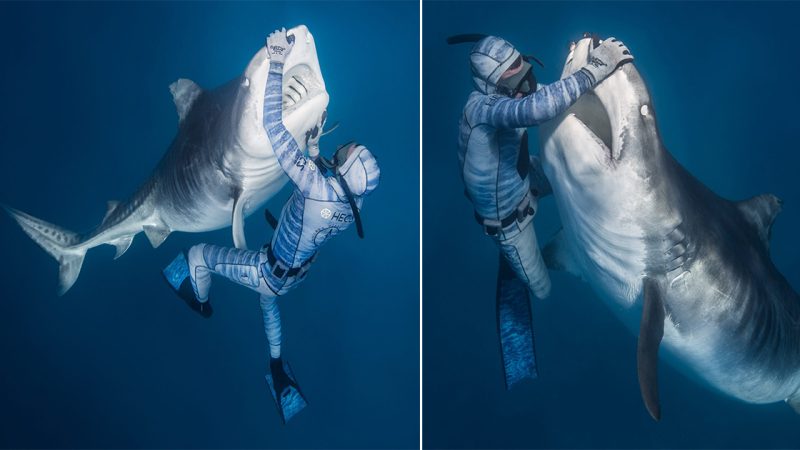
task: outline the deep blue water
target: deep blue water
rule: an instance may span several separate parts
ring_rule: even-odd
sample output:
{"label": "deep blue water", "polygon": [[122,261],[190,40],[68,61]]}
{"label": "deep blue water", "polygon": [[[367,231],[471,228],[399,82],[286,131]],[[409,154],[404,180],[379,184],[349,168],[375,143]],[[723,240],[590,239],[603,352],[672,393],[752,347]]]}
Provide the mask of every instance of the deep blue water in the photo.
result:
{"label": "deep blue water", "polygon": [[[417,447],[419,440],[419,104],[418,3],[156,3],[0,4],[0,99],[0,201],[71,230],[86,231],[100,223],[107,200],[126,198],[146,179],[169,145],[178,123],[168,85],[179,77],[191,78],[203,87],[215,87],[239,75],[271,30],[305,23],[314,34],[329,94],[331,122],[341,121],[341,128],[322,141],[323,151],[354,138],[371,148],[382,166],[381,187],[368,199],[364,214],[366,240],[360,241],[353,230],[327,244],[305,283],[281,300],[285,353],[311,406],[283,427],[264,380],[267,350],[256,295],[217,278],[212,289],[216,313],[207,321],[194,314],[168,290],[159,272],[180,249],[201,241],[231,245],[230,228],[203,234],[176,233],[155,251],[141,234],[122,258],[112,262],[113,248],[106,246],[89,251],[77,283],[63,298],[56,297],[57,265],[6,216],[0,222],[0,447]],[[271,234],[260,213],[245,221],[250,246],[264,242]],[[267,204],[276,213],[290,193],[287,188]]]}
{"label": "deep blue water", "polygon": [[[784,199],[784,210],[773,227],[771,252],[774,263],[797,290],[800,286],[800,188],[798,184],[797,106],[800,102],[796,24],[800,18],[800,3],[529,3],[427,2],[423,3],[423,181],[423,299],[423,432],[425,445],[430,447],[765,448],[800,447],[800,418],[785,404],[749,405],[713,392],[662,363],[660,369],[662,422],[654,423],[643,408],[636,377],[635,338],[585,284],[564,273],[552,273],[553,292],[549,300],[533,302],[540,378],[505,392],[495,322],[496,249],[475,222],[459,176],[456,154],[457,122],[471,85],[468,64],[469,45],[446,46],[445,37],[459,33],[493,33],[507,38],[525,53],[535,53],[548,66],[536,73],[541,83],[557,80],[570,42],[587,31],[620,38],[629,46],[650,89],[664,142],[676,158],[709,187],[726,198],[741,199],[769,191]],[[545,240],[559,228],[553,198],[544,201],[535,221],[540,239]],[[538,135],[533,128],[531,152],[538,152]]]}

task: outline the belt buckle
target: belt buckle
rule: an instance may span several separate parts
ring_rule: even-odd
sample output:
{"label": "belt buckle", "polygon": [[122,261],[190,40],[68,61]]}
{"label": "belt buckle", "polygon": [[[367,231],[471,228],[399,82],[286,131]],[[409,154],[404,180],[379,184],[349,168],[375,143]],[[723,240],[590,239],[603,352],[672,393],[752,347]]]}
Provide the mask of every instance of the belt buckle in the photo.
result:
{"label": "belt buckle", "polygon": [[[533,202],[530,197],[526,195],[525,199],[523,201],[517,209],[516,211],[517,221],[519,223],[523,222],[528,216],[532,216],[535,214],[535,210],[532,204]],[[524,204],[524,206],[521,205]]]}
{"label": "belt buckle", "polygon": [[288,273],[288,269],[284,268],[280,262],[276,259],[275,263],[271,271],[273,275],[280,279],[284,279],[285,277]]}

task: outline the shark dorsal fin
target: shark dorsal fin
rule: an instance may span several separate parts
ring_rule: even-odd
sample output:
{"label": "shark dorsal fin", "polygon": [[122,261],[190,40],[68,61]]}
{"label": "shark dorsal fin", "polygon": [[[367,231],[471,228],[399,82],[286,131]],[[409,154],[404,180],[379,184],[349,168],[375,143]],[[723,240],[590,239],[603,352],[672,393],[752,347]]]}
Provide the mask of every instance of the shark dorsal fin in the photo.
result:
{"label": "shark dorsal fin", "polygon": [[762,194],[740,202],[736,204],[747,222],[748,222],[754,227],[766,248],[769,248],[769,241],[771,234],[771,228],[775,218],[781,210],[782,201],[774,195],[770,194]]}
{"label": "shark dorsal fin", "polygon": [[180,122],[182,122],[188,114],[196,100],[202,92],[202,88],[190,79],[180,78],[171,84],[169,87],[171,93],[178,113]]}

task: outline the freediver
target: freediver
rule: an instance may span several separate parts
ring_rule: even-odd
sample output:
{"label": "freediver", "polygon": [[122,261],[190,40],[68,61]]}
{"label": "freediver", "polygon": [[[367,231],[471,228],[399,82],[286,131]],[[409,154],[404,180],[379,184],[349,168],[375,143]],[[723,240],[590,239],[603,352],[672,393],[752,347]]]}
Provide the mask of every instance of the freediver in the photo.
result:
{"label": "freediver", "polygon": [[310,158],[306,157],[282,121],[283,63],[293,47],[294,38],[283,29],[269,34],[266,45],[269,58],[269,72],[265,95],[263,124],[281,167],[294,185],[294,190],[283,208],[277,221],[267,212],[267,218],[275,229],[270,243],[259,251],[223,247],[209,244],[198,244],[178,256],[163,272],[171,285],[193,310],[208,318],[212,313],[209,297],[212,272],[258,292],[270,354],[270,374],[266,377],[285,423],[306,404],[288,365],[281,357],[281,323],[277,300],[304,280],[319,248],[332,237],[343,232],[355,222],[359,236],[363,237],[360,212],[364,198],[378,186],[380,172],[376,159],[366,147],[355,143],[349,143],[339,147],[330,161],[320,155],[319,142],[326,117],[324,112],[318,124],[305,135]]}
{"label": "freediver", "polygon": [[537,377],[530,307],[527,290],[539,298],[548,297],[551,286],[549,276],[538,245],[533,224],[539,198],[550,193],[551,189],[537,157],[529,155],[527,128],[554,118],[572,105],[580,97],[612,73],[621,64],[634,59],[623,42],[613,38],[606,39],[593,50],[591,61],[572,75],[547,85],[538,85],[531,62],[541,63],[536,57],[523,55],[509,42],[496,36],[471,34],[454,36],[447,39],[448,44],[474,43],[470,53],[470,62],[474,89],[469,95],[459,123],[458,156],[466,195],[473,205],[475,218],[500,250],[497,289],[498,332],[500,336],[507,389],[521,379]]}
{"label": "freediver", "polygon": [[459,123],[458,156],[467,196],[473,204],[476,218],[485,231],[494,241],[519,278],[525,282],[536,297],[545,299],[550,293],[550,280],[539,250],[532,223],[539,197],[550,192],[549,184],[543,174],[537,158],[529,155],[527,128],[551,119],[567,109],[582,95],[613,72],[621,64],[634,59],[623,42],[613,38],[606,39],[593,50],[591,62],[567,78],[545,85],[538,85],[530,61],[540,62],[533,57],[523,55],[509,42],[496,36],[460,35],[448,39],[448,43],[476,42],[471,51],[470,58],[474,90],[469,96]]}

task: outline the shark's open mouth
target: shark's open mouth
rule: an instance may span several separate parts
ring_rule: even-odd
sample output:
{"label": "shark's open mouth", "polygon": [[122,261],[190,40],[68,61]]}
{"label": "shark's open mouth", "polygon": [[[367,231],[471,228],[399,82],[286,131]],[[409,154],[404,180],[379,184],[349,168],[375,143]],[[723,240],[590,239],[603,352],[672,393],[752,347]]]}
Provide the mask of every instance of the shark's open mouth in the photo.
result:
{"label": "shark's open mouth", "polygon": [[579,101],[574,104],[570,111],[595,137],[605,145],[609,158],[614,159],[612,136],[612,129],[608,113],[605,107],[598,96],[591,91],[584,94]]}
{"label": "shark's open mouth", "polygon": [[283,101],[284,114],[288,114],[305,103],[310,99],[315,97],[324,91],[321,83],[314,75],[313,71],[307,66],[302,64],[294,67],[284,74]]}

